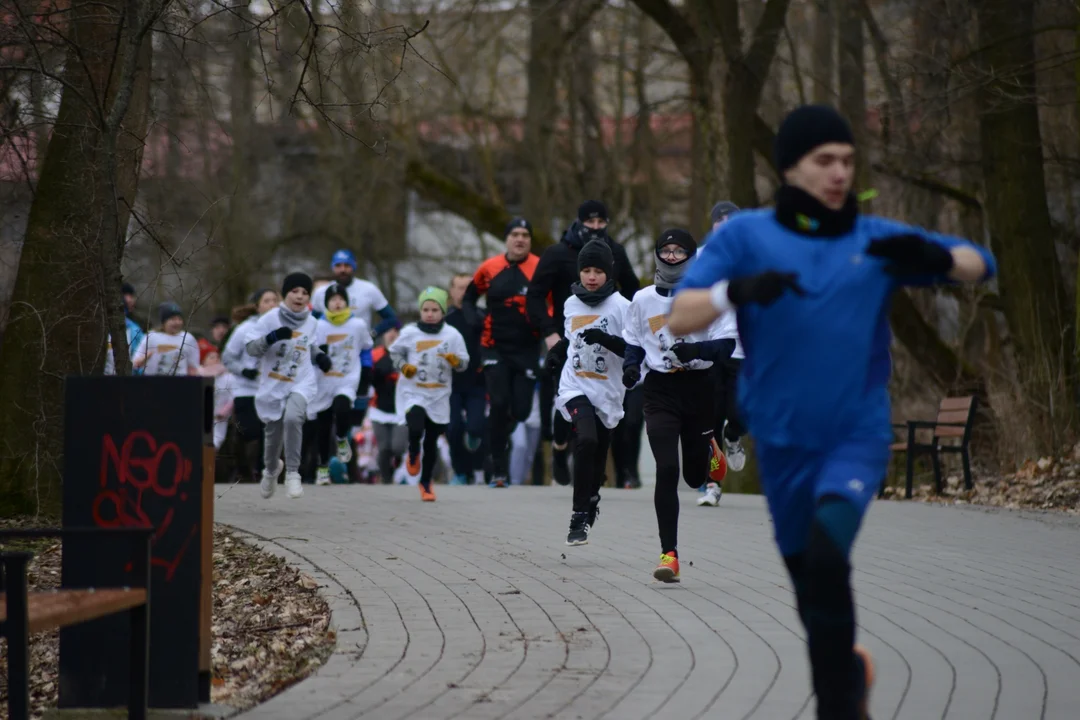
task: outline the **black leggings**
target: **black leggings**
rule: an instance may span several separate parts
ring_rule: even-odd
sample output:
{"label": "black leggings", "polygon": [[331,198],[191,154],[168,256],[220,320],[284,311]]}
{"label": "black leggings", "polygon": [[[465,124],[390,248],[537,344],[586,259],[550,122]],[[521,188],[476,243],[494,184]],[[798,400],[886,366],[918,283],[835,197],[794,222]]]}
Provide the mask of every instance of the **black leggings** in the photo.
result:
{"label": "black leggings", "polygon": [[339,395],[334,397],[331,407],[319,413],[317,417],[318,426],[317,431],[318,448],[320,465],[325,467],[330,461],[332,425],[338,440],[346,439],[353,422],[352,402],[347,396]]}
{"label": "black leggings", "polygon": [[638,478],[638,464],[641,445],[642,429],[644,422],[643,408],[644,402],[644,391],[642,386],[626,391],[624,402],[624,416],[612,433],[611,446],[617,481],[621,484],[632,478]]}
{"label": "black leggings", "polygon": [[521,358],[505,357],[489,350],[485,356],[484,373],[490,405],[488,427],[494,477],[508,478],[509,439],[518,422],[524,422],[531,413],[533,398],[536,387],[535,359]]}
{"label": "black leggings", "polygon": [[429,488],[434,469],[439,458],[438,445],[438,437],[446,431],[448,426],[432,422],[423,408],[415,405],[406,412],[406,422],[408,430],[408,452],[410,459],[420,453],[422,460],[420,482],[425,488]]}
{"label": "black leggings", "polygon": [[573,512],[588,512],[593,498],[598,496],[605,479],[606,462],[610,438],[610,432],[603,424],[591,403],[583,395],[567,401],[567,408],[571,413],[574,436],[574,475]]}
{"label": "black leggings", "polygon": [[[737,379],[742,360],[733,358],[729,358],[715,363],[711,369],[715,390],[715,412],[714,429],[717,436],[722,432],[727,440],[733,442],[743,436],[746,430],[739,417],[737,405]],[[725,421],[727,426],[725,431]]]}
{"label": "black leggings", "polygon": [[697,489],[707,480],[709,443],[712,437],[712,409],[709,404],[701,402],[701,398],[711,396],[712,390],[709,370],[666,373],[649,371],[644,382],[644,410],[646,430],[656,464],[656,481],[654,500],[662,552],[666,553],[677,549],[677,537],[679,510],[678,490],[679,470],[679,447],[681,443],[683,462],[683,478],[690,487]]}
{"label": "black leggings", "polygon": [[241,396],[235,398],[233,415],[237,431],[236,436],[242,446],[236,454],[239,466],[253,475],[263,470],[264,427],[257,414],[254,396]]}

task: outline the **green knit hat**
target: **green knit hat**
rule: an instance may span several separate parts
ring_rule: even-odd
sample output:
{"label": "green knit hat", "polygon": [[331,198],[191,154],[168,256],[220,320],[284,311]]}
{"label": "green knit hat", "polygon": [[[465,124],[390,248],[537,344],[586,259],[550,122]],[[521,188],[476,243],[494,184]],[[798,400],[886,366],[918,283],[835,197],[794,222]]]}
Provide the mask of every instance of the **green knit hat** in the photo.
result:
{"label": "green knit hat", "polygon": [[436,302],[440,307],[445,315],[447,311],[448,294],[445,290],[433,286],[429,286],[420,293],[418,300],[418,308],[422,308],[424,302],[430,300]]}

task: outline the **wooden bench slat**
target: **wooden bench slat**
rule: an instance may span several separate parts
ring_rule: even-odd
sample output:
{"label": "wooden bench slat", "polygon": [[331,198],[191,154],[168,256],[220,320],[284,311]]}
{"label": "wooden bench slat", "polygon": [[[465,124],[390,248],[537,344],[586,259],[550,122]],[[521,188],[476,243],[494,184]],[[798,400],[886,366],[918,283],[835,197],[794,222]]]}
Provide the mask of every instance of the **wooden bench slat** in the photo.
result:
{"label": "wooden bench slat", "polygon": [[967,396],[965,397],[949,397],[942,400],[938,411],[969,411],[972,405],[973,400],[973,396]]}
{"label": "wooden bench slat", "polygon": [[[53,592],[31,592],[28,597],[29,632],[33,633],[54,628],[68,626],[95,619],[139,606],[146,602],[146,590],[142,588],[122,589],[110,588],[94,590],[61,590]],[[6,621],[5,595],[0,592],[0,622]]]}
{"label": "wooden bench slat", "polygon": [[967,421],[970,415],[970,411],[965,410],[963,411],[943,411],[938,414],[937,421],[938,423],[949,424],[966,424]]}
{"label": "wooden bench slat", "polygon": [[906,451],[907,447],[907,442],[897,442],[899,443],[894,443],[889,446],[890,451]]}
{"label": "wooden bench slat", "polygon": [[936,438],[963,438],[966,430],[962,427],[947,427],[937,427],[934,434]]}

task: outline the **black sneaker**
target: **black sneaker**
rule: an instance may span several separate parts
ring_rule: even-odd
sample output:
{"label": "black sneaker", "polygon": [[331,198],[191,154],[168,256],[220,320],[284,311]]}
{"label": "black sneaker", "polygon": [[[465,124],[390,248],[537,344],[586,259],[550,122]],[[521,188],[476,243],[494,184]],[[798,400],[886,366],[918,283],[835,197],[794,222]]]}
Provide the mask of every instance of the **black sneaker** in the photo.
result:
{"label": "black sneaker", "polygon": [[590,528],[594,527],[599,515],[599,508],[600,496],[597,495],[590,498],[590,508],[588,512],[588,524]]}
{"label": "black sneaker", "polygon": [[573,512],[571,518],[570,527],[566,542],[567,546],[573,546],[588,544],[588,536],[590,528],[589,523],[590,512]]}
{"label": "black sneaker", "polygon": [[569,447],[561,449],[553,449],[553,460],[552,465],[554,481],[560,485],[565,486],[571,484],[571,478],[568,461],[569,455]]}

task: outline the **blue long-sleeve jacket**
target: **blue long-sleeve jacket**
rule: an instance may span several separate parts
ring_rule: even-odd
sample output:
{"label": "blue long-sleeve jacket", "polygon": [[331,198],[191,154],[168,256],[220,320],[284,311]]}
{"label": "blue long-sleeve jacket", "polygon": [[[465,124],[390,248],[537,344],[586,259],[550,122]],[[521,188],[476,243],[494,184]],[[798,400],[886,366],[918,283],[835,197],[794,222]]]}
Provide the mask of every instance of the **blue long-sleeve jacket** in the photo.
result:
{"label": "blue long-sleeve jacket", "polygon": [[894,277],[885,271],[886,261],[866,254],[870,240],[911,232],[950,249],[961,244],[976,249],[987,263],[987,278],[996,274],[996,260],[987,249],[962,240],[875,216],[858,216],[850,233],[827,239],[802,235],[780,224],[771,210],[742,212],[716,230],[678,288],[708,288],[714,283],[773,270],[795,273],[806,294],[803,298],[787,293],[767,308],[752,303],[737,309],[738,323],[745,354],[739,385],[739,404],[749,428],[758,441],[772,445],[822,449],[848,440],[873,439],[885,442],[891,440],[890,409],[887,385],[891,371],[889,313],[892,294],[903,285],[921,286],[950,282],[945,276]]}

